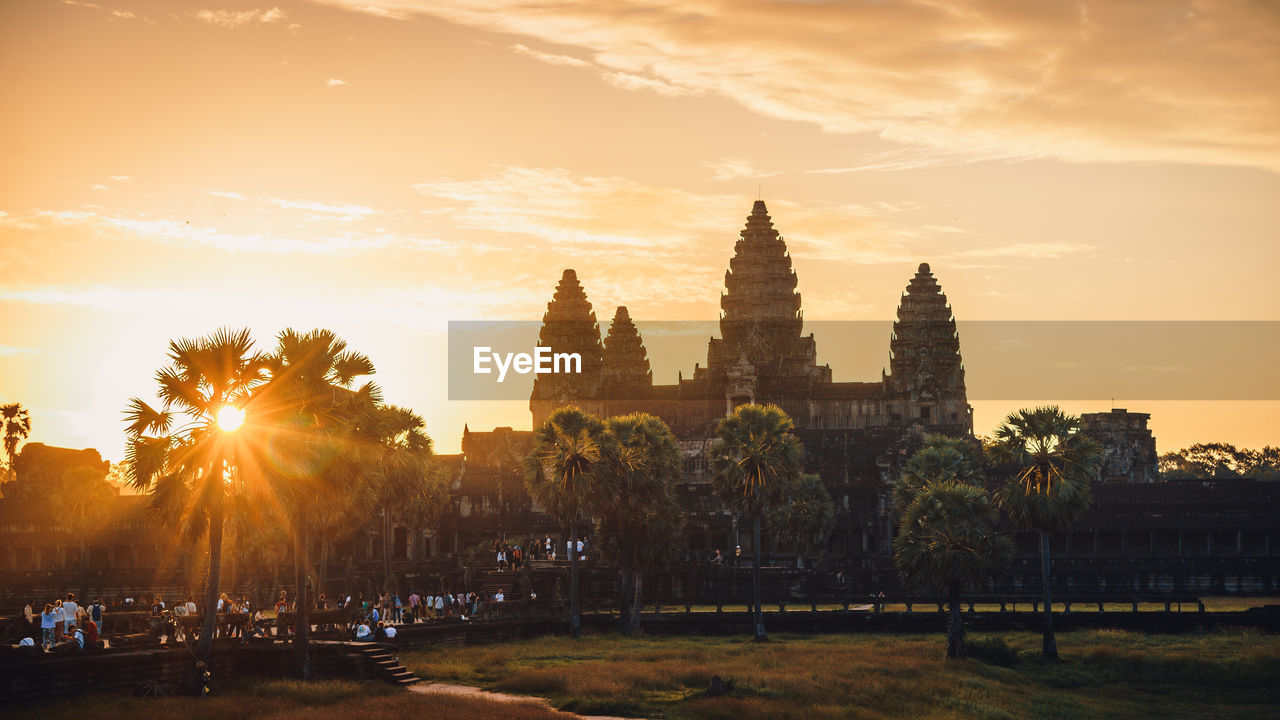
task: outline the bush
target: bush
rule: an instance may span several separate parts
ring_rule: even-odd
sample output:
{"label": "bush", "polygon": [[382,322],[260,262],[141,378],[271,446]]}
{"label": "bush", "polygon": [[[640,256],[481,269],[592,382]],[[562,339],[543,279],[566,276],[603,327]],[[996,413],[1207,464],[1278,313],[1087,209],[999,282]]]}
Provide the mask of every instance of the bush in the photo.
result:
{"label": "bush", "polygon": [[979,637],[974,639],[965,641],[966,656],[977,659],[986,663],[1003,667],[1010,667],[1018,661],[1018,651],[1008,645],[1002,637]]}

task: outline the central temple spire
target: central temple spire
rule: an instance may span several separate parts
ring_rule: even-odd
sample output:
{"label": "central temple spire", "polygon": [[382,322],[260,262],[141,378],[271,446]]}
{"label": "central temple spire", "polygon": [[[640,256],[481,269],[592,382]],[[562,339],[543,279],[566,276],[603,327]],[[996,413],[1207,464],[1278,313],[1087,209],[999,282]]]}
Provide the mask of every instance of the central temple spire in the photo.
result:
{"label": "central temple spire", "polygon": [[726,291],[721,298],[722,311],[721,330],[726,342],[736,345],[754,330],[766,330],[771,335],[776,334],[798,337],[802,327],[800,294],[796,292],[797,278],[783,238],[774,227],[764,201],[757,199],[735,246],[735,252],[725,276]]}
{"label": "central temple spire", "polygon": [[784,240],[773,224],[764,200],[756,200],[736,243],[725,277],[725,290],[721,298],[720,338],[712,338],[709,343],[706,374],[717,387],[726,390],[730,407],[743,397],[780,401],[782,396],[821,382],[830,382],[830,368],[816,365],[816,350],[812,336],[801,336],[803,324],[800,293],[796,291],[798,281]]}

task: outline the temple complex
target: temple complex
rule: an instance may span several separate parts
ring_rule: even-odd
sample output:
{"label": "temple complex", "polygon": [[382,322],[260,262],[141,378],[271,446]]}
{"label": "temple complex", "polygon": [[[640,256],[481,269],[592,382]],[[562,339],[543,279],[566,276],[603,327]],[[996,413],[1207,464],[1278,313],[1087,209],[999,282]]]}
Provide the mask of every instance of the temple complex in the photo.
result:
{"label": "temple complex", "polygon": [[[888,364],[877,381],[834,381],[830,366],[818,364],[815,337],[805,332],[799,282],[785,244],[762,201],[757,201],[735,243],[720,301],[719,336],[708,339],[706,355],[669,385],[656,385],[643,337],[627,307],[618,307],[604,330],[575,270],[565,269],[543,315],[538,345],[582,357],[581,374],[536,374],[529,405],[533,427],[561,406],[576,405],[604,417],[640,411],[659,416],[675,431],[685,457],[679,497],[687,515],[685,552],[669,575],[647,582],[651,592],[692,598],[712,551],[751,553],[750,532],[739,533],[739,520],[712,494],[708,454],[717,421],[741,403],[776,403],[792,416],[804,447],[806,470],[820,475],[836,506],[836,527],[815,559],[823,569],[841,568],[856,592],[901,592],[891,555],[895,519],[889,495],[902,465],[931,432],[972,438],[973,426],[955,317],[930,264],[922,263],[906,283],[888,341]],[[1093,488],[1094,505],[1072,531],[1053,538],[1059,590],[1080,593],[1166,592],[1263,593],[1280,591],[1279,483],[1255,481],[1159,481],[1156,446],[1144,413],[1117,410],[1082,415],[1082,430],[1101,444],[1105,455]],[[374,587],[387,544],[397,576],[408,584],[470,573],[498,537],[517,543],[564,534],[525,491],[523,460],[531,447],[532,431],[503,426],[487,432],[464,427],[460,454],[440,456],[453,496],[443,518],[429,527],[394,526],[386,538],[378,520],[335,545],[320,584],[332,591]],[[35,591],[48,597],[84,553],[90,567],[76,582],[106,592],[191,592],[203,573],[176,537],[146,520],[146,497],[120,495],[112,506],[110,539],[83,545],[62,521],[15,495],[0,500],[0,603],[11,604]],[[98,453],[27,444],[16,465],[20,487],[33,487],[78,465],[108,472]],[[269,557],[253,549],[231,548],[225,583],[278,585],[288,551]],[[999,590],[1014,593],[1038,586],[1040,569],[1035,535],[1015,532],[1018,556]],[[765,561],[795,562],[796,552],[764,533]],[[241,549],[247,565],[236,569]],[[588,584],[588,594],[606,587]]]}
{"label": "temple complex", "polygon": [[644,345],[626,307],[619,307],[603,341],[593,308],[574,270],[566,269],[544,316],[538,344],[558,352],[577,352],[584,358],[581,375],[538,375],[530,402],[533,426],[539,426],[556,408],[574,404],[605,417],[640,410],[661,416],[683,441],[710,438],[719,419],[743,403],[773,403],[786,410],[800,429],[849,430],[921,426],[932,432],[972,434],[972,409],[967,402],[958,333],[949,303],[928,264],[921,264],[902,296],[889,345],[889,370],[876,382],[833,382],[830,365],[818,365],[815,336],[803,334],[803,315],[797,277],[784,241],[774,226],[763,201],[756,201],[729,261],[719,323],[721,336],[709,339],[705,364],[699,363],[673,385],[654,385]]}

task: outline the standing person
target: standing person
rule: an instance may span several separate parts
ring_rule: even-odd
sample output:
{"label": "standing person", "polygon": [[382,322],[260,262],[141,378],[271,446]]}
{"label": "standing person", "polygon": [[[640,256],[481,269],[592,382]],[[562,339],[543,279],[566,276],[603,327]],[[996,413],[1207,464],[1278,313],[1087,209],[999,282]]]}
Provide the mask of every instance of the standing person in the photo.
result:
{"label": "standing person", "polygon": [[187,609],[189,615],[194,615],[198,614],[196,604],[193,599],[189,597],[186,603]]}
{"label": "standing person", "polygon": [[66,618],[62,599],[57,599],[54,604],[55,622],[55,630],[54,634],[55,644],[63,642],[64,636],[64,630],[66,626]]}
{"label": "standing person", "polygon": [[436,597],[435,609],[436,613],[436,617],[439,618],[442,616],[444,607],[444,600],[443,595]]}
{"label": "standing person", "polygon": [[544,542],[544,558],[554,560],[554,556],[553,543],[549,535],[546,535]]}
{"label": "standing person", "polygon": [[420,597],[415,589],[409,594],[410,622],[417,622],[419,613],[420,603]]}
{"label": "standing person", "polygon": [[23,612],[23,617],[26,625],[25,630],[24,637],[30,637],[34,638],[38,633],[35,631],[40,628],[36,621],[34,609],[35,600],[26,602]]}
{"label": "standing person", "polygon": [[47,602],[41,615],[42,641],[42,648],[47,649],[56,643],[56,633],[57,614],[53,605]]}
{"label": "standing person", "polygon": [[586,559],[585,552],[586,543],[584,537],[579,537],[577,541],[577,550],[579,557],[578,559],[581,561]]}
{"label": "standing person", "polygon": [[100,630],[102,628],[103,618],[105,610],[105,606],[101,597],[99,597],[88,607],[88,616],[97,626]]}
{"label": "standing person", "polygon": [[68,623],[73,623],[79,620],[81,610],[75,600],[75,593],[67,593],[63,604]]}

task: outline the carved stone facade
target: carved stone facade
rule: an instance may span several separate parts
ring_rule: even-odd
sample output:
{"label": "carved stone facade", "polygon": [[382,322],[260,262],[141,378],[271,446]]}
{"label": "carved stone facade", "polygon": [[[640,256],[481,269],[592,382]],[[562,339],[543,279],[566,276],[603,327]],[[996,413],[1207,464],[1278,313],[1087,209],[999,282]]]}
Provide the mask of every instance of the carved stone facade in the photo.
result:
{"label": "carved stone facade", "polygon": [[1145,413],[1131,413],[1124,409],[1114,409],[1106,413],[1090,413],[1081,415],[1081,430],[1102,446],[1103,459],[1095,479],[1110,482],[1134,482],[1148,483],[1159,481],[1158,457],[1155,439],[1147,426],[1150,415]]}
{"label": "carved stone facade", "polygon": [[709,340],[705,365],[696,364],[691,377],[681,376],[675,385],[654,385],[642,340],[625,308],[619,308],[603,345],[591,305],[573,270],[566,270],[545,315],[539,342],[557,352],[583,352],[583,373],[577,376],[537,376],[530,405],[534,427],[541,424],[556,408],[573,404],[606,417],[640,410],[662,417],[682,440],[709,438],[718,420],[738,405],[752,402],[777,404],[790,414],[800,430],[860,430],[922,426],[933,432],[972,435],[972,410],[968,404],[956,326],[947,299],[927,264],[922,264],[904,292],[890,340],[890,370],[877,382],[834,382],[829,365],[818,365],[815,336],[803,334],[803,314],[797,278],[784,240],[774,226],[763,201],[756,201],[730,259],[721,300],[720,335]]}

